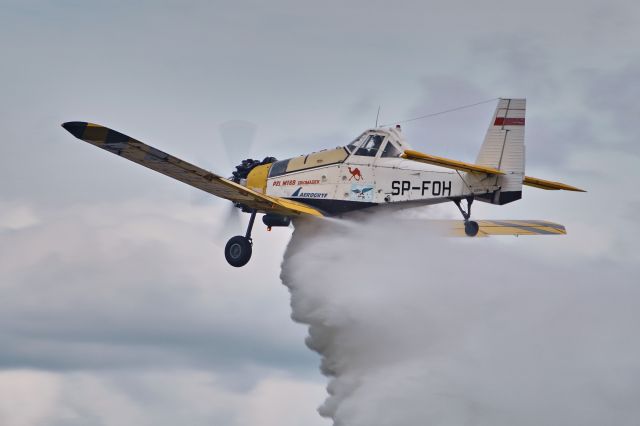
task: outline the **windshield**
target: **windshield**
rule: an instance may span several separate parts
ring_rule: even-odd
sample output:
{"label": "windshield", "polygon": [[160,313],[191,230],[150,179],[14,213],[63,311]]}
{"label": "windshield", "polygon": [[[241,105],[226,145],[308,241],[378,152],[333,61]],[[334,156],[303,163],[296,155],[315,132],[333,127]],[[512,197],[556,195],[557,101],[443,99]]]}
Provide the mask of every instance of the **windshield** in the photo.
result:
{"label": "windshield", "polygon": [[360,144],[362,139],[362,134],[348,145],[346,147],[349,152],[352,153],[355,151]]}
{"label": "windshield", "polygon": [[377,153],[384,139],[384,136],[375,134],[367,136],[367,138],[357,150],[354,155],[367,156],[374,157]]}

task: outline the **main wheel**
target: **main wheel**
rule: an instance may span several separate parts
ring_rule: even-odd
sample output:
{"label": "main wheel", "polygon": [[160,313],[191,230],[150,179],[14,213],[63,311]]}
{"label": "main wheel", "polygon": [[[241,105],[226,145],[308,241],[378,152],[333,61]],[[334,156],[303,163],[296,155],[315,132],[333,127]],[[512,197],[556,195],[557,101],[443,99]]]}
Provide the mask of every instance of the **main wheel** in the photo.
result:
{"label": "main wheel", "polygon": [[250,240],[244,236],[233,236],[227,243],[225,247],[225,258],[230,265],[236,267],[242,267],[248,263],[252,254],[252,245]]}
{"label": "main wheel", "polygon": [[473,221],[469,221],[465,222],[465,234],[470,237],[474,237],[478,234],[479,230],[479,226],[477,222]]}

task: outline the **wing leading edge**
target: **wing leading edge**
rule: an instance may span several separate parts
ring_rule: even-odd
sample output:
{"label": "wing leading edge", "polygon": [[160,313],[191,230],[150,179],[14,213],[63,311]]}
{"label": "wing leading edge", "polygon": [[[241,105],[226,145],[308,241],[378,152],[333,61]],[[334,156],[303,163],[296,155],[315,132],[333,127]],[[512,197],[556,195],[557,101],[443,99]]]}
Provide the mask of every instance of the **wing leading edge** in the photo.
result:
{"label": "wing leading edge", "polygon": [[143,143],[119,132],[97,124],[82,122],[66,122],[62,126],[74,136],[79,139],[153,170],[216,196],[245,205],[260,212],[274,213],[289,216],[307,215],[312,216],[323,216],[322,212],[305,204],[293,201],[261,194],[206,170]]}

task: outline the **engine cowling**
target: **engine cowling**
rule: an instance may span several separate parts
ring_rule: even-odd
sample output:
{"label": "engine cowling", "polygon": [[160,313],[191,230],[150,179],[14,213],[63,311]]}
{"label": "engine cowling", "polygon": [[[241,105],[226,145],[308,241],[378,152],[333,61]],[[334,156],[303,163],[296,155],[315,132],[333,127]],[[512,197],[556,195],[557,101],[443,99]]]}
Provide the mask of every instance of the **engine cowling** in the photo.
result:
{"label": "engine cowling", "polygon": [[[278,160],[274,157],[265,157],[262,161],[258,160],[251,159],[247,159],[243,160],[240,164],[235,167],[236,170],[232,172],[231,180],[236,183],[241,184],[246,180],[250,173],[254,168],[259,166],[276,162]],[[241,209],[244,212],[251,212],[251,209],[245,206],[240,203],[233,203],[236,207]]]}
{"label": "engine cowling", "polygon": [[247,159],[243,160],[240,164],[235,167],[236,170],[232,172],[231,180],[237,183],[239,183],[248,176],[252,169],[260,165],[268,164],[276,162],[278,160],[274,157],[265,157],[262,161],[258,160],[251,159]]}

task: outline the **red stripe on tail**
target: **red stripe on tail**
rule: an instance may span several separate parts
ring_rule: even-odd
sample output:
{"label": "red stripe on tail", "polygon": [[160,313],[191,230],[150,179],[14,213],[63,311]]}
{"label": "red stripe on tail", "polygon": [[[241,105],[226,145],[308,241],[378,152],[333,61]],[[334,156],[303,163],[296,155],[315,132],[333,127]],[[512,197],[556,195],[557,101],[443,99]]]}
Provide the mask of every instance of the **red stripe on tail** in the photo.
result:
{"label": "red stripe on tail", "polygon": [[525,118],[514,118],[496,117],[494,124],[496,126],[524,126],[525,124]]}

